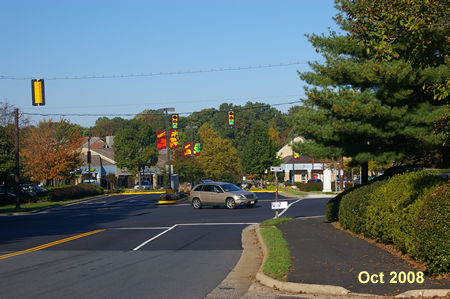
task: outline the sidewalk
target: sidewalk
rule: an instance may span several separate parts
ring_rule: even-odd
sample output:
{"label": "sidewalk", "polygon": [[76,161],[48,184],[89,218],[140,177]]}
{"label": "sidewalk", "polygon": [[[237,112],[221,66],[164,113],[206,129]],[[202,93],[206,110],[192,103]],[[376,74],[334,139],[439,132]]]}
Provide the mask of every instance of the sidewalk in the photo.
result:
{"label": "sidewalk", "polygon": [[[413,290],[436,289],[450,289],[450,282],[446,280],[431,280],[426,276],[423,283],[411,282],[419,271],[412,268],[400,258],[396,257],[382,249],[361,239],[354,237],[348,233],[334,228],[331,223],[326,223],[324,217],[305,219],[299,218],[278,226],[286,240],[291,254],[291,270],[287,278],[288,282],[308,284],[339,286],[344,288],[353,293],[377,295],[396,295]],[[379,275],[373,277],[373,282],[361,283],[357,277],[361,274],[360,279],[364,282],[370,278],[366,273]],[[404,272],[407,276],[410,271],[410,281],[404,280],[405,276],[398,276],[399,272]],[[397,283],[389,283],[394,276],[393,271],[397,274]],[[380,272],[384,273],[383,282],[381,284]]]}

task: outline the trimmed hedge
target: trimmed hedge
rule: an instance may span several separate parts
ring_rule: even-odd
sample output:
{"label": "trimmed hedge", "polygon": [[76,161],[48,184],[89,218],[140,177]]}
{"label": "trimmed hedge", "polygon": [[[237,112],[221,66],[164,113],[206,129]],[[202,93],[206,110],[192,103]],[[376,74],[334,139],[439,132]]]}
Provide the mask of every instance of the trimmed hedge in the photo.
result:
{"label": "trimmed hedge", "polygon": [[340,224],[344,229],[348,229],[358,234],[362,233],[366,234],[366,211],[373,196],[377,191],[380,187],[386,183],[386,181],[379,181],[372,184],[363,186],[349,193],[344,195],[341,200],[339,210],[339,218]]}
{"label": "trimmed hedge", "polygon": [[318,191],[322,191],[323,189],[323,184],[319,183],[306,183],[296,182],[295,184],[297,188],[301,191],[306,192]]}
{"label": "trimmed hedge", "polygon": [[[427,269],[432,275],[447,273],[449,268],[450,252],[450,246],[448,241],[450,237],[449,223],[450,215],[448,187],[448,181],[438,176],[436,172],[428,171],[416,171],[394,176],[386,181],[380,181],[355,189],[341,196],[338,214],[341,226],[354,232],[387,244],[392,244],[403,252],[418,260],[427,262]],[[335,202],[333,208],[337,207]]]}
{"label": "trimmed hedge", "polygon": [[78,185],[72,186],[65,186],[61,188],[53,189],[49,191],[49,197],[51,201],[60,201],[72,199],[77,199],[85,197],[103,194],[103,188],[97,185],[93,184],[87,184],[83,183]]}
{"label": "trimmed hedge", "polygon": [[417,252],[415,256],[418,259],[427,262],[427,268],[431,274],[449,273],[450,264],[450,201],[450,184],[448,183],[430,190],[423,196],[423,203],[418,213],[418,218],[415,224],[416,242],[416,246]]}

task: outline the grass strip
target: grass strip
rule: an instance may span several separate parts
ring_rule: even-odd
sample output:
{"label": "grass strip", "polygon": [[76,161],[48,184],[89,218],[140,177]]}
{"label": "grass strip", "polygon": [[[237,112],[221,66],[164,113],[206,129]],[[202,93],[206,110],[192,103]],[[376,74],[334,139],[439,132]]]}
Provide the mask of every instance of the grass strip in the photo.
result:
{"label": "grass strip", "polygon": [[286,281],[287,275],[291,264],[290,257],[290,253],[287,247],[287,243],[283,237],[281,231],[276,228],[273,227],[269,228],[261,228],[260,231],[266,245],[268,249],[268,256],[266,261],[263,266],[263,272],[267,275],[275,279],[282,281]]}
{"label": "grass strip", "polygon": [[296,191],[291,189],[287,189],[282,191],[284,193],[286,193],[298,196],[304,196],[308,195],[308,193],[299,191]]}
{"label": "grass strip", "polygon": [[15,205],[10,205],[0,206],[0,214],[5,213],[26,212],[30,212],[55,206],[78,202],[81,201],[92,198],[94,196],[89,196],[80,199],[76,199],[63,201],[42,201],[35,203],[30,203],[22,202],[19,209],[16,209]]}
{"label": "grass strip", "polygon": [[270,219],[269,219],[261,223],[260,222],[260,226],[276,226],[285,222],[291,221],[292,219],[293,218],[285,217],[280,217],[282,218]]}

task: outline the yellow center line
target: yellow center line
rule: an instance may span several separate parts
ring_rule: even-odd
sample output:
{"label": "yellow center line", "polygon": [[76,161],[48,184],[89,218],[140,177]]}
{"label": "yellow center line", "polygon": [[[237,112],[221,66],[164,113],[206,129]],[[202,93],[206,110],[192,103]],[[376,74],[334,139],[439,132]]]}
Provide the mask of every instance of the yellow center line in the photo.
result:
{"label": "yellow center line", "polygon": [[52,242],[21,251],[10,253],[11,254],[0,255],[0,260],[8,258],[27,253],[44,249],[53,246],[67,242],[73,240],[98,233],[107,230],[105,229],[98,229],[100,230],[96,230],[81,234],[70,237]]}

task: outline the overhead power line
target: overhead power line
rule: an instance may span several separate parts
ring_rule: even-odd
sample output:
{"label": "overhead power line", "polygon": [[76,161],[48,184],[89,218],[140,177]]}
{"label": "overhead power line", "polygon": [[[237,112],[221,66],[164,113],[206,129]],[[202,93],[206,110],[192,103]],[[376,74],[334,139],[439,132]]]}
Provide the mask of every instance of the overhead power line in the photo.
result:
{"label": "overhead power line", "polygon": [[45,76],[25,77],[21,77],[6,75],[0,75],[0,80],[30,80],[36,78],[36,77],[43,78],[46,80],[68,80],[91,79],[111,79],[122,78],[145,77],[159,76],[180,75],[190,74],[209,73],[218,72],[233,71],[237,71],[259,69],[270,68],[283,67],[303,64],[307,64],[307,62],[286,62],[288,63],[283,63],[260,65],[233,67],[218,68],[199,70],[194,70],[166,72],[150,73],[127,74],[115,75],[98,75],[76,76],[47,77]]}
{"label": "overhead power line", "polygon": [[[69,113],[35,113],[21,112],[25,115],[36,116],[60,116],[65,117],[69,116],[86,117],[117,117],[123,116],[126,117],[140,115],[163,115],[163,113],[157,112],[133,113],[127,113],[105,114]],[[283,103],[271,104],[263,104],[249,107],[233,108],[234,111],[241,111],[262,108],[267,107],[271,107],[285,105],[300,104],[299,100],[288,102]],[[189,115],[195,112],[181,112],[180,115]],[[224,110],[217,110],[219,113],[220,111],[224,112],[228,111],[228,109]]]}

